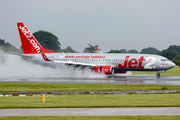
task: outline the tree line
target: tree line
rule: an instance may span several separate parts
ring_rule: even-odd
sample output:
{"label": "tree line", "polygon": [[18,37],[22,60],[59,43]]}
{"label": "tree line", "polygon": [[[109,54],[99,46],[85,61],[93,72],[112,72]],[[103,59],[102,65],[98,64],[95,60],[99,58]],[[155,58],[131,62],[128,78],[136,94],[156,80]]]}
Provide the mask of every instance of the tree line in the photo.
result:
{"label": "tree line", "polygon": [[8,42],[4,42],[6,41],[2,39],[0,39],[0,49],[4,51],[4,52],[11,53],[15,53],[22,54],[23,53],[22,50],[19,49],[12,45]]}
{"label": "tree line", "polygon": [[[163,56],[167,58],[175,63],[177,64],[175,65],[180,65],[180,46],[174,45],[170,45],[167,49],[160,51],[155,48],[151,47],[145,48],[140,51],[142,52],[138,52],[138,51],[134,49],[130,50],[123,49],[115,50],[111,49],[113,50],[108,51],[108,53],[138,53],[151,54],[155,54]],[[64,49],[61,48],[61,45],[59,41],[58,42],[58,37],[57,37],[53,34],[47,31],[40,30],[32,34],[34,35],[34,36],[42,46],[43,47],[47,49],[52,50],[56,52],[72,53],[76,53],[79,51],[75,51],[71,46],[68,46]],[[9,53],[10,52],[22,54],[22,45],[19,50],[14,46],[2,39],[0,39],[0,48],[4,51]],[[83,52],[86,53],[96,53],[97,51],[98,45],[92,46],[94,45],[88,44],[88,47],[85,47]]]}

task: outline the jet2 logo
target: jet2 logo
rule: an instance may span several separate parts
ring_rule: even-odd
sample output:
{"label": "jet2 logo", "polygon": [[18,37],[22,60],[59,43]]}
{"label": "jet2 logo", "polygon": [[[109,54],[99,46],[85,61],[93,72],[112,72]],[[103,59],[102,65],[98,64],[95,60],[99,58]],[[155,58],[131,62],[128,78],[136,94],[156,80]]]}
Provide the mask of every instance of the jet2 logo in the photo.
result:
{"label": "jet2 logo", "polygon": [[[123,66],[122,64],[118,64],[119,68],[123,68],[123,69],[127,67],[128,65],[128,67],[133,69],[137,68],[144,69],[142,68],[147,69],[153,69],[156,67],[152,65],[155,63],[156,59],[155,57],[148,57],[145,59],[144,60],[144,56],[141,56],[138,60],[135,58],[133,58],[129,60],[129,57],[131,56],[126,56],[125,59]],[[148,61],[148,63],[144,65],[144,68],[142,65],[143,61]]]}
{"label": "jet2 logo", "polygon": [[19,27],[22,31],[26,37],[30,42],[37,52],[40,53],[40,48],[38,44],[38,42],[37,44],[35,39],[30,32],[29,30],[28,32],[28,28],[27,30],[26,26],[21,27],[20,25]]}

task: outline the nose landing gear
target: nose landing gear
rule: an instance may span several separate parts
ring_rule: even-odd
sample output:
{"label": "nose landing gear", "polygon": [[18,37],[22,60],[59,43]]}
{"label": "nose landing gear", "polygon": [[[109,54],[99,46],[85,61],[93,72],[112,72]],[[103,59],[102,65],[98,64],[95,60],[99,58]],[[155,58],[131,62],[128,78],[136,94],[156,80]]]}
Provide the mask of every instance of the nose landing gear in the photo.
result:
{"label": "nose landing gear", "polygon": [[160,77],[160,73],[165,72],[167,71],[165,70],[160,70],[162,71],[157,71],[156,77],[159,78]]}
{"label": "nose landing gear", "polygon": [[157,73],[156,76],[157,77],[159,78],[160,77],[160,73]]}

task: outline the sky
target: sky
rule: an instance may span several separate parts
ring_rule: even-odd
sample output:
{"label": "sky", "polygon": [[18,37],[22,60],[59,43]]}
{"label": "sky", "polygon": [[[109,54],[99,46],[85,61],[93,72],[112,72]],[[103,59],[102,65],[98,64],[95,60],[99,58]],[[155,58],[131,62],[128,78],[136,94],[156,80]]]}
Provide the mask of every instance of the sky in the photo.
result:
{"label": "sky", "polygon": [[117,50],[124,49],[128,50],[135,49],[141,52],[142,48],[153,47],[159,50],[167,49],[171,45],[180,45],[180,0],[29,0],[0,0],[0,39],[3,39],[18,48],[20,48],[21,44],[17,27],[17,22],[24,22],[24,23],[32,33],[42,30],[50,32],[57,36],[60,43],[62,49],[66,48],[68,45],[77,51],[83,52],[84,48],[90,44],[94,46],[98,45],[103,52],[107,52],[113,49]]}

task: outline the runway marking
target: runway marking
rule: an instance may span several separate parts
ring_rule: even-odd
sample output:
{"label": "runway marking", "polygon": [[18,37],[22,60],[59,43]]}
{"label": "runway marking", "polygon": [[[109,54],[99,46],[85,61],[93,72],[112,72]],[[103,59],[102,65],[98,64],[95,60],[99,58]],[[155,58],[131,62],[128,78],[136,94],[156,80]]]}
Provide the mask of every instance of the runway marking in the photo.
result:
{"label": "runway marking", "polygon": [[90,90],[82,91],[51,91],[51,93],[47,93],[50,91],[33,91],[34,92],[37,94],[32,94],[31,95],[32,91],[28,91],[18,92],[20,91],[10,92],[0,92],[0,97],[6,97],[13,96],[11,97],[22,96],[41,96],[41,94],[46,94],[46,96],[56,96],[62,94],[60,95],[65,94],[70,95],[75,93],[78,94],[111,94],[109,95],[118,94],[128,94],[133,92],[134,93],[138,94],[151,93],[151,94],[156,93],[154,94],[161,93],[179,93],[180,91],[180,89],[165,90],[161,89],[163,90],[118,90],[102,91],[97,91],[93,90],[95,91]]}

